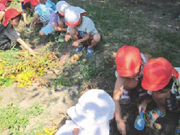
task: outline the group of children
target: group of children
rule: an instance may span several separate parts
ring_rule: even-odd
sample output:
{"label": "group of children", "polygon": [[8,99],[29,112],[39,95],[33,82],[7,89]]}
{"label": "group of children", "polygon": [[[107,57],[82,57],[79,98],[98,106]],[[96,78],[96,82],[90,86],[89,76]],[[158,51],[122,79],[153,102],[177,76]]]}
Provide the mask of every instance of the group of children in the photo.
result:
{"label": "group of children", "polygon": [[[67,120],[55,135],[65,135],[63,134],[72,135],[109,135],[109,122],[114,116],[116,120],[118,130],[124,135],[126,135],[126,125],[121,116],[121,104],[127,104],[131,103],[130,95],[133,93],[132,90],[137,90],[141,103],[138,108],[140,113],[143,109],[145,122],[152,125],[156,124],[156,120],[160,117],[164,117],[166,114],[166,110],[176,112],[180,111],[180,68],[174,68],[169,61],[161,57],[153,59],[151,55],[141,53],[138,48],[128,45],[123,45],[117,52],[115,60],[117,68],[115,74],[117,78],[115,84],[113,99],[103,90],[90,90],[83,94],[76,105],[68,109],[67,113],[70,120]],[[101,36],[98,32],[93,22],[89,17],[85,16],[87,12],[83,9],[79,7],[71,6],[65,1],[60,1],[55,5],[51,0],[23,0],[22,3],[22,8],[27,11],[34,12],[34,17],[30,25],[31,29],[41,22],[43,26],[39,33],[40,36],[44,36],[52,33],[58,31],[65,34],[64,40],[68,41],[71,37],[73,41],[72,46],[76,47],[75,53],[78,53],[82,51],[87,47],[87,58],[92,58],[94,51],[94,47],[101,41]],[[0,19],[3,20],[0,26],[0,50],[10,49],[15,41],[16,41],[31,53],[35,52],[20,38],[20,35],[15,31],[14,27],[18,26],[23,12],[19,12],[15,9],[7,8],[13,0],[0,0]],[[156,108],[150,111],[146,111],[147,104],[153,100],[156,104]],[[180,119],[176,129],[176,134],[180,135]]]}
{"label": "group of children", "polygon": [[[150,125],[154,128],[156,128],[156,121],[157,119],[166,115],[166,111],[176,112],[180,112],[180,67],[174,68],[170,62],[164,58],[160,57],[156,58],[152,58],[152,56],[147,54],[142,54],[139,49],[133,46],[127,45],[123,45],[117,52],[115,60],[117,68],[115,74],[117,78],[115,84],[113,99],[103,90],[95,89],[89,90],[82,95],[78,101],[76,105],[68,109],[66,118],[60,124],[61,128],[57,131],[55,135],[109,135],[110,131],[109,124],[113,118],[115,118],[119,132],[123,135],[126,135],[126,125],[121,115],[121,104],[130,104],[131,100],[130,95],[134,93],[132,90],[138,92],[141,103],[138,107],[139,113],[143,110],[144,114],[145,124]],[[153,100],[157,106],[152,110],[146,112],[147,105]],[[177,126],[175,130],[175,135],[180,135],[180,118],[177,122]]]}
{"label": "group of children", "polygon": [[[60,1],[55,5],[52,1],[48,0],[23,0],[25,1],[21,1],[23,10],[29,11],[34,13],[34,17],[31,23],[30,24],[30,28],[34,27],[39,23],[43,24],[43,26],[39,33],[40,36],[45,36],[49,34],[53,33],[56,31],[60,31],[62,35],[65,34],[64,39],[66,41],[68,41],[71,37],[73,41],[72,46],[76,47],[75,53],[78,53],[82,51],[86,48],[87,48],[87,53],[86,57],[90,59],[93,55],[94,51],[94,47],[99,43],[101,39],[101,35],[100,35],[95,27],[94,23],[89,17],[85,16],[87,12],[83,9],[79,7],[74,6],[70,6],[66,1]],[[21,12],[19,12],[15,9],[9,9],[5,8],[6,9],[2,10],[2,14],[1,18],[4,18],[2,24],[0,24],[0,33],[6,33],[7,29],[11,27],[11,30],[15,31],[13,28],[18,25],[21,17]],[[23,41],[24,45],[20,42],[17,40],[18,34],[15,34],[18,32],[14,32],[11,37],[8,34],[0,35],[0,41],[4,39],[4,38],[8,39],[8,42],[0,42],[0,49],[2,50],[8,49],[12,47],[12,42],[16,41],[20,43],[21,45],[30,51],[30,53],[33,53],[33,51],[26,43],[26,47],[25,47],[25,43]],[[15,17],[19,17],[17,25],[12,24],[11,22]],[[9,16],[8,12],[12,12],[12,10],[16,11],[17,12],[16,16]],[[7,2],[1,5],[8,7],[7,3],[10,1],[6,0]],[[4,25],[4,21],[6,21],[8,25]],[[25,17],[24,17],[25,22],[27,22]]]}
{"label": "group of children", "polygon": [[[164,58],[161,57],[157,58],[153,58],[149,55],[140,53],[139,49],[133,46],[125,45],[118,50],[115,61],[116,62],[117,70],[116,75],[117,77],[115,85],[113,98],[115,102],[115,118],[117,123],[117,127],[120,132],[124,135],[126,135],[126,125],[122,118],[121,113],[121,104],[129,104],[131,101],[130,95],[134,92],[131,91],[137,90],[141,102],[138,108],[140,113],[142,110],[144,113],[144,118],[147,124],[157,128],[156,120],[160,117],[164,117],[167,110],[173,112],[180,112],[180,68],[174,68],[170,62]],[[145,111],[148,104],[152,99],[155,103],[157,107],[150,111]],[[180,119],[179,119],[175,133],[176,135],[180,135]]]}

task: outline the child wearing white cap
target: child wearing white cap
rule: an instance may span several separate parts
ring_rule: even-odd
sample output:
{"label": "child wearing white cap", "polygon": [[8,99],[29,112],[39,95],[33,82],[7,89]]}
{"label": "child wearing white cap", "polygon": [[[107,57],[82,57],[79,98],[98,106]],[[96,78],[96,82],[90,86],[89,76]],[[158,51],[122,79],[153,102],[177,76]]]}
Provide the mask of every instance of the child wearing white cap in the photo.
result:
{"label": "child wearing white cap", "polygon": [[88,45],[87,52],[87,58],[93,57],[92,56],[94,51],[94,47],[100,42],[101,38],[101,37],[96,28],[93,22],[89,17],[85,16],[86,12],[85,10],[79,7],[76,7],[72,6],[65,10],[65,21],[67,26],[68,26],[67,30],[67,34],[65,37],[66,42],[69,38],[71,36],[73,40],[74,41],[72,45],[76,47],[76,49],[75,53],[78,53],[84,50],[85,49],[85,45]]}
{"label": "child wearing white cap", "polygon": [[115,109],[115,104],[113,100],[110,95],[105,92],[104,90],[97,89],[93,89],[84,93],[79,99],[77,104],[67,110],[67,113],[71,120],[66,120],[65,125],[64,125],[57,131],[55,135],[109,135],[110,130],[109,123],[109,121],[114,118],[113,117]]}
{"label": "child wearing white cap", "polygon": [[65,9],[69,7],[70,5],[65,1],[59,1],[56,5],[56,11],[51,14],[49,23],[44,28],[43,27],[39,33],[42,37],[43,36],[47,35],[56,31],[65,32],[66,32],[65,24],[64,13]]}

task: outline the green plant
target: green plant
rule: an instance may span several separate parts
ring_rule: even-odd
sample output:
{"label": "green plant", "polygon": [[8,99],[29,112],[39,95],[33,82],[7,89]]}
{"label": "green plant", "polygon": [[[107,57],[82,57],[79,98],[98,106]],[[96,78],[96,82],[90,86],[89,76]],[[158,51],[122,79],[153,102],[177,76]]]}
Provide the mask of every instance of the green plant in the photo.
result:
{"label": "green plant", "polygon": [[17,83],[19,87],[23,87],[32,84],[33,80],[39,76],[41,76],[49,69],[60,66],[58,64],[58,60],[59,60],[55,55],[54,53],[46,53],[45,55],[37,56],[32,56],[30,55],[26,52],[22,53],[14,50],[8,50],[10,51],[5,51],[0,53],[1,60],[0,67],[0,76],[1,74],[0,81],[0,86],[2,87],[6,87],[12,85],[14,81],[15,82]]}
{"label": "green plant", "polygon": [[96,76],[99,72],[99,71],[96,67],[96,63],[95,62],[91,62],[88,64],[81,63],[79,66],[80,67],[80,71],[83,77],[82,76],[82,80],[87,80]]}
{"label": "green plant", "polygon": [[43,109],[36,103],[31,107],[25,110],[20,109],[17,105],[12,105],[14,104],[10,103],[5,107],[0,107],[0,132],[3,132],[4,130],[8,130],[7,134],[19,135],[23,135],[26,127],[29,123],[29,117],[33,116],[34,117],[40,115],[43,111]]}
{"label": "green plant", "polygon": [[61,86],[59,87],[64,86],[72,86],[73,81],[71,77],[64,76],[66,75],[63,73],[59,76],[62,76],[60,78],[56,78],[53,83],[53,87],[55,90],[57,86]]}

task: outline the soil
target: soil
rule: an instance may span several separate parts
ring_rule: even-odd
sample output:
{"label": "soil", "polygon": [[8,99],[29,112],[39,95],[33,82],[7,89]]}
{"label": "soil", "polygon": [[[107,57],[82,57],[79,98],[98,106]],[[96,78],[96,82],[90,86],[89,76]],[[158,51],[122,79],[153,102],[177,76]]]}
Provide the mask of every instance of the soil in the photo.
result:
{"label": "soil", "polygon": [[[38,121],[44,122],[48,126],[52,121],[56,122],[61,120],[66,112],[67,108],[76,104],[78,99],[80,95],[79,90],[79,86],[74,85],[70,87],[63,86],[54,90],[49,87],[39,87],[37,83],[32,86],[20,88],[14,85],[8,88],[4,88],[0,91],[0,95],[2,98],[0,104],[2,106],[11,101],[13,104],[17,104],[20,108],[27,108],[31,106],[36,102],[40,103],[44,109],[49,113],[47,114],[43,114],[35,119],[31,120],[31,125],[26,129],[28,130],[32,124]],[[142,18],[148,16],[151,26],[149,26],[153,32],[153,28],[163,27],[164,30],[173,31],[180,31],[180,22],[178,18],[180,11],[180,1],[176,0],[153,0],[149,1],[141,0],[119,0],[124,8],[125,7],[130,11],[140,10],[142,13]],[[135,101],[130,104],[122,107],[122,112],[124,120],[126,121],[127,135],[174,135],[174,131],[177,124],[178,117],[178,113],[167,112],[166,116],[157,120],[163,127],[160,131],[153,129],[155,128],[147,127],[142,131],[137,131],[134,127],[134,123],[135,119],[138,114],[137,106],[138,106],[139,101]],[[89,85],[87,84],[86,90],[90,88],[98,88],[106,90],[111,95],[113,94],[113,90],[115,81],[114,70],[115,72],[114,59],[113,61],[114,56],[111,56],[110,60],[108,61],[107,65],[110,70],[111,67],[111,77],[107,77],[103,75],[99,75],[92,79]],[[97,68],[99,67],[102,59],[106,59],[107,50],[113,50],[113,46],[109,47],[108,42],[106,44],[97,48],[97,49],[102,50],[94,56],[93,59],[96,62]],[[39,40],[31,40],[37,36],[38,32],[30,34],[30,37],[30,44],[35,45],[35,50],[40,50],[45,48],[46,41],[47,37]],[[50,45],[50,50],[56,52],[61,56],[63,54],[67,51],[73,54],[72,47],[67,42],[67,45],[63,45],[60,49],[56,43]],[[117,131],[115,119],[111,121],[111,135],[119,135],[121,134]],[[52,82],[56,76],[53,72],[50,71],[42,78],[48,81]],[[132,31],[133,30],[128,30],[125,32],[123,34],[121,28],[118,28],[113,31],[112,30],[113,36],[120,36],[124,34],[128,31]],[[139,35],[138,40],[139,42],[143,42],[143,40],[149,40],[149,42],[152,42],[152,39],[148,38],[145,39]],[[100,5],[102,1],[96,0],[87,0],[87,2],[93,2],[96,4]],[[150,103],[148,110],[154,109],[154,103]],[[152,43],[150,50],[154,48],[158,45],[156,43]],[[110,0],[105,0],[105,2],[110,2],[115,3],[117,0],[109,1]],[[78,0],[73,3],[79,3],[82,1]],[[112,54],[116,52],[110,51],[109,53]],[[106,64],[104,68],[106,71]],[[28,39],[29,37],[25,37]]]}

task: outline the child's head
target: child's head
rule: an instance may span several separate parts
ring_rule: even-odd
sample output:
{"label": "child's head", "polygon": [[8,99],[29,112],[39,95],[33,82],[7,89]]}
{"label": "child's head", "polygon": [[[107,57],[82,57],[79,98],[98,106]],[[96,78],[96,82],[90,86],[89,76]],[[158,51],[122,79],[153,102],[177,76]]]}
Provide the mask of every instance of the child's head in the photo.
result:
{"label": "child's head", "polygon": [[32,12],[34,12],[35,7],[39,4],[39,1],[37,0],[24,0],[24,6],[25,10]]}
{"label": "child's head", "polygon": [[133,46],[125,45],[121,47],[118,51],[116,55],[115,62],[116,62],[117,70],[118,74],[123,77],[134,78],[139,75],[141,64],[141,55],[139,49]]}
{"label": "child's head", "polygon": [[5,5],[5,7],[9,7],[13,0],[0,0],[0,4],[1,3]]}
{"label": "child's head", "polygon": [[80,25],[82,21],[82,16],[84,16],[87,12],[83,9],[79,7],[76,7],[72,6],[68,8],[65,10],[65,22],[67,26],[71,27],[75,27]]}
{"label": "child's head", "polygon": [[180,76],[179,75],[178,71],[174,68],[170,62],[165,59],[161,57],[154,59],[152,59],[144,66],[143,73],[142,87],[147,90],[155,92],[158,92],[165,93],[170,91],[172,87],[173,81],[173,77],[177,78],[176,79]]}
{"label": "child's head", "polygon": [[6,24],[9,24],[13,26],[18,26],[21,19],[21,12],[19,12],[15,9],[8,9],[5,13],[5,18],[3,22],[3,25],[6,26],[8,25]]}
{"label": "child's head", "polygon": [[73,133],[71,132],[75,129],[79,129],[81,134],[85,134],[104,135],[109,135],[109,122],[112,118],[113,119],[115,108],[115,104],[113,100],[110,95],[103,90],[97,89],[93,89],[84,93],[79,99],[77,104],[67,110],[67,113],[71,119],[71,127],[69,127],[69,123],[67,123],[55,134],[58,135],[63,135],[63,133]]}
{"label": "child's head", "polygon": [[64,16],[65,12],[65,8],[66,9],[71,6],[65,1],[59,1],[56,5],[56,11],[60,16]]}

